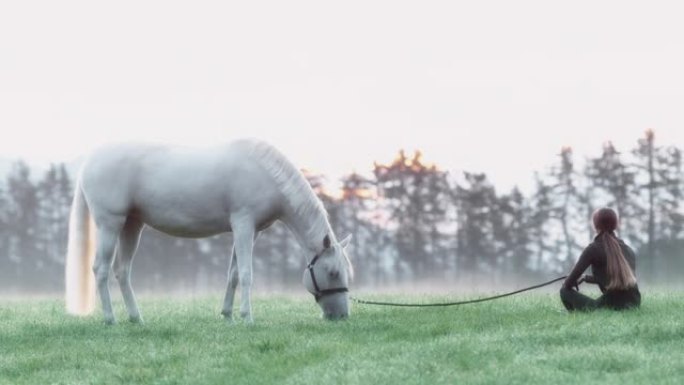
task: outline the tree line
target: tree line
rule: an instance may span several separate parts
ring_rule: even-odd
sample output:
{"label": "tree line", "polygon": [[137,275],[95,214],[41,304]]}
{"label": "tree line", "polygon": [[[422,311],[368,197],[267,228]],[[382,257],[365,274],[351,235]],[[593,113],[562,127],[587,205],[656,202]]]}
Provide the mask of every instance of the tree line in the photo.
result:
{"label": "tree line", "polygon": [[[342,178],[340,190],[331,194],[326,176],[304,171],[307,179],[328,210],[333,229],[341,236],[351,232],[353,238],[349,253],[356,270],[355,286],[373,286],[455,282],[481,285],[539,280],[560,274],[569,269],[594,234],[589,219],[595,209],[605,206],[614,207],[622,217],[620,236],[637,250],[639,279],[655,283],[675,282],[684,267],[684,212],[682,208],[682,150],[676,147],[659,145],[650,129],[628,151],[620,151],[610,142],[604,143],[598,156],[577,160],[571,148],[563,148],[549,168],[535,173],[533,190],[526,194],[518,188],[501,192],[484,173],[467,172],[452,174],[424,160],[422,153],[399,151],[395,159],[386,163],[374,163],[372,175],[349,174]],[[64,164],[55,164],[38,176],[22,161],[16,161],[4,182],[0,182],[0,290],[7,292],[50,292],[62,289],[69,211],[75,182]],[[232,240],[229,234],[199,240],[173,238],[148,228],[144,233],[134,265],[134,284],[143,290],[200,292],[225,286],[227,259]],[[259,287],[280,290],[300,282],[305,257],[293,237],[283,225],[277,224],[262,233],[255,246],[255,277]]]}

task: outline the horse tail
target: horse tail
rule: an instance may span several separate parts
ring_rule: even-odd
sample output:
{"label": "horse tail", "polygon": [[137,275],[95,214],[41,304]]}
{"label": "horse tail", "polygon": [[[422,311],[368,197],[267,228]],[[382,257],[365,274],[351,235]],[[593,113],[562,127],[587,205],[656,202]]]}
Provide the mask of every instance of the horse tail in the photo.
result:
{"label": "horse tail", "polygon": [[94,275],[92,271],[94,256],[94,226],[90,215],[90,211],[81,187],[81,177],[77,181],[70,213],[67,254],[65,268],[65,274],[66,308],[68,313],[81,316],[90,314],[94,310],[95,290]]}

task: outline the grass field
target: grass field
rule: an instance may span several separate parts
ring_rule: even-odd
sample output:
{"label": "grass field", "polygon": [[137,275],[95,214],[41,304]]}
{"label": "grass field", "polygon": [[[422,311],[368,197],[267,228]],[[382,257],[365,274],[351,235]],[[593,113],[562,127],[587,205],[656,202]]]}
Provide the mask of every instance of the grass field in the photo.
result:
{"label": "grass field", "polygon": [[[254,300],[255,325],[227,324],[219,317],[219,297],[198,300],[142,299],[141,306],[147,324],[135,325],[124,322],[112,327],[103,326],[98,315],[80,320],[65,315],[60,300],[0,301],[0,384],[402,384],[684,384],[684,293],[644,294],[642,309],[618,313],[603,310],[592,314],[566,314],[556,296],[549,294],[530,294],[460,308],[394,309],[355,305],[351,320],[343,322],[327,322],[320,319],[317,307],[310,298],[262,297]],[[119,320],[124,318],[122,304],[117,302]],[[396,296],[384,298],[396,300],[417,298]],[[441,297],[422,297],[421,300],[437,300]]]}

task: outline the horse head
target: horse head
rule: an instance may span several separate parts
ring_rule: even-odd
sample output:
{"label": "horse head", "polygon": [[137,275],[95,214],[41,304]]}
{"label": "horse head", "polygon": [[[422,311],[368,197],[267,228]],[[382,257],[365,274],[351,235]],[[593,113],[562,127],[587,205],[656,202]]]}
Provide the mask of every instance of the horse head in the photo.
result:
{"label": "horse head", "polygon": [[339,242],[331,241],[330,236],[326,235],[323,240],[323,249],[311,259],[304,273],[303,282],[308,291],[313,294],[316,301],[321,308],[326,319],[332,320],[343,319],[349,317],[349,304],[348,287],[353,271],[345,250],[351,239],[351,234]]}

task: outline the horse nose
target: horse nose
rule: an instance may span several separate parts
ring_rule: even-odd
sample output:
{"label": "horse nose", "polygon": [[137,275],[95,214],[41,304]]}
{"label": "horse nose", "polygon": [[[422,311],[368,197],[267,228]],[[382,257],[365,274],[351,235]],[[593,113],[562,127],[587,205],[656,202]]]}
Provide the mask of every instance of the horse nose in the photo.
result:
{"label": "horse nose", "polygon": [[347,313],[326,313],[325,315],[325,319],[328,320],[332,321],[345,320],[349,317],[349,314]]}

